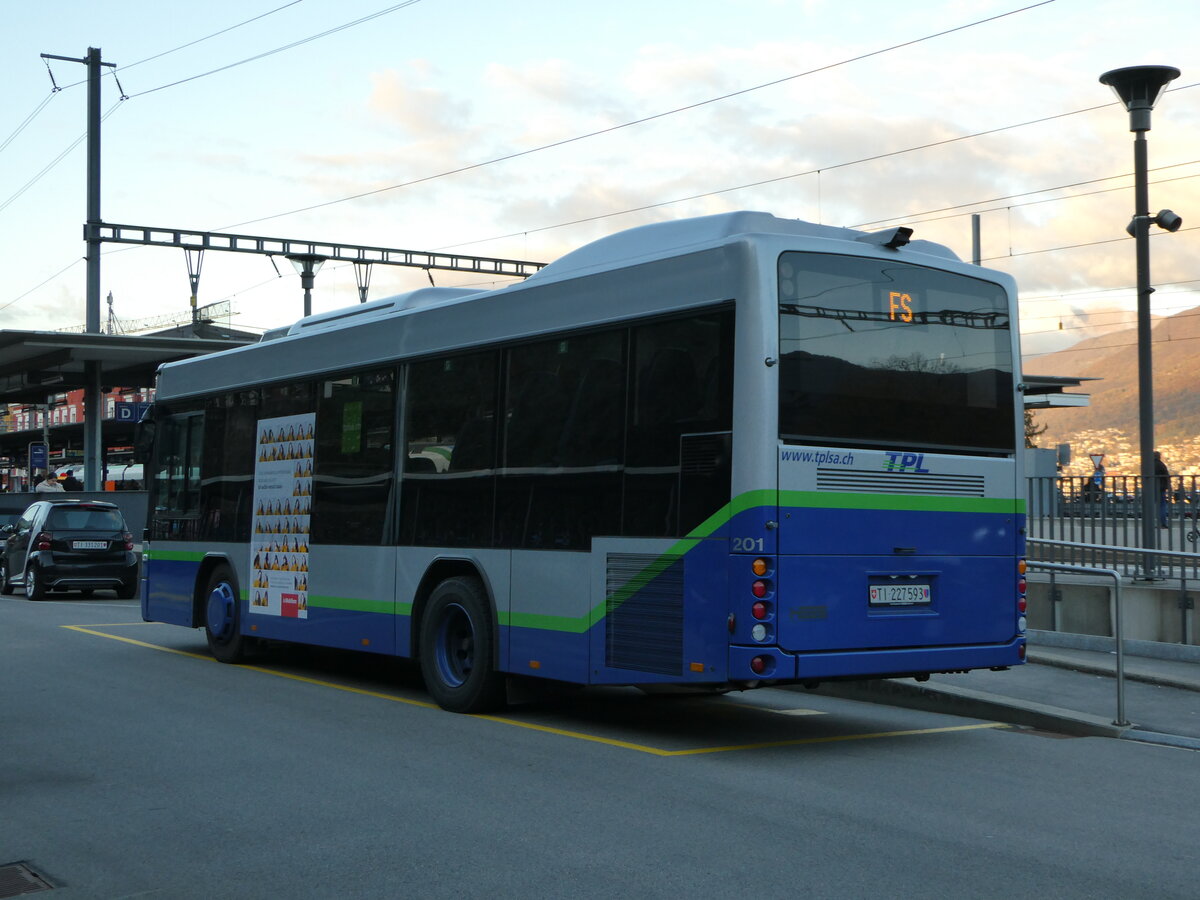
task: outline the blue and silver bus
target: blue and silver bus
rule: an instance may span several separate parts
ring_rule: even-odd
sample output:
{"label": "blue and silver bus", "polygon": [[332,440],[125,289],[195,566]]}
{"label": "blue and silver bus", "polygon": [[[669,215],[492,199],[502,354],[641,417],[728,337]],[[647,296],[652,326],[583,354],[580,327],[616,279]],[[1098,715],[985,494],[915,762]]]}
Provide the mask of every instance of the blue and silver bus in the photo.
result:
{"label": "blue and silver bus", "polygon": [[270,642],[297,642],[419,659],[429,693],[445,709],[474,712],[497,707],[524,678],[576,684],[737,688],[1009,667],[1024,661],[1024,501],[1015,286],[1007,275],[964,263],[943,245],[909,239],[908,228],[871,233],[742,212],[641,226],[604,238],[563,256],[523,282],[493,290],[432,287],[303,319],[253,345],[162,366],[147,437],[152,437],[142,611],[145,619],[204,629],[213,655],[229,663]]}

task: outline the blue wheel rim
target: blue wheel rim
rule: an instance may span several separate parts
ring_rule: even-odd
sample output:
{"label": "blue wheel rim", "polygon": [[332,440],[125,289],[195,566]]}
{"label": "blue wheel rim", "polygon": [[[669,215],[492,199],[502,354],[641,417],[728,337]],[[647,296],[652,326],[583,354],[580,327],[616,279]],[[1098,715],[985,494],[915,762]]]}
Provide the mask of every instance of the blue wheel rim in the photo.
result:
{"label": "blue wheel rim", "polygon": [[461,687],[469,677],[474,667],[474,650],[475,632],[470,616],[462,606],[456,603],[447,606],[438,625],[435,659],[440,677],[444,683],[451,687]]}
{"label": "blue wheel rim", "polygon": [[216,640],[223,640],[231,636],[233,626],[235,597],[229,584],[221,581],[210,594],[206,606],[206,623],[209,631]]}

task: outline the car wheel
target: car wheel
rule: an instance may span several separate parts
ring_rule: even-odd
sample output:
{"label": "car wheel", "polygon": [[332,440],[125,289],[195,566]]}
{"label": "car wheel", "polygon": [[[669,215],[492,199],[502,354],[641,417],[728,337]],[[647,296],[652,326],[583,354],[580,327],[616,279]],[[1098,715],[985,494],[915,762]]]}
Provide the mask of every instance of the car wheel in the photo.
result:
{"label": "car wheel", "polygon": [[25,580],[26,598],[31,601],[37,601],[41,600],[45,597],[46,591],[44,584],[38,573],[38,567],[34,564],[28,563],[26,567]]}
{"label": "car wheel", "polygon": [[8,575],[8,569],[7,562],[4,556],[0,554],[0,594],[10,594],[13,588],[13,584]]}
{"label": "car wheel", "polygon": [[419,645],[421,669],[428,692],[440,707],[454,712],[481,713],[502,706],[504,698],[504,677],[495,670],[494,631],[492,614],[482,583],[475,577],[452,577],[441,582],[433,592],[421,620]]}
{"label": "car wheel", "polygon": [[127,600],[136,598],[139,593],[139,585],[137,581],[128,585],[123,584],[115,590],[118,599]]}
{"label": "car wheel", "polygon": [[206,638],[211,652],[217,660],[226,663],[237,663],[245,659],[250,640],[240,633],[240,608],[234,576],[228,566],[221,565],[214,569],[208,580],[204,595],[204,611]]}

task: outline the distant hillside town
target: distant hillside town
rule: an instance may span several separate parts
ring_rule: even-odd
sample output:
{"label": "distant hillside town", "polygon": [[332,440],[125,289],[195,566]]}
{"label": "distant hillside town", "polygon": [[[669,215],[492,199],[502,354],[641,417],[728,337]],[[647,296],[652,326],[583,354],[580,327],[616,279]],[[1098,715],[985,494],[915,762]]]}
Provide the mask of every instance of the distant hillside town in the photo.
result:
{"label": "distant hillside town", "polygon": [[[1132,328],[1085,340],[1069,349],[1025,360],[1023,369],[1028,374],[1053,375],[1099,379],[1085,383],[1081,390],[1092,395],[1089,407],[1041,410],[1034,413],[1035,425],[1046,430],[1033,439],[1037,447],[1052,448],[1063,442],[1071,445],[1072,460],[1065,474],[1089,475],[1094,471],[1090,454],[1104,454],[1105,471],[1111,475],[1138,475],[1140,466],[1139,448],[1136,331]],[[1200,306],[1156,321],[1153,328],[1154,412],[1156,445],[1172,474],[1200,475],[1200,371],[1196,363],[1200,337]]]}

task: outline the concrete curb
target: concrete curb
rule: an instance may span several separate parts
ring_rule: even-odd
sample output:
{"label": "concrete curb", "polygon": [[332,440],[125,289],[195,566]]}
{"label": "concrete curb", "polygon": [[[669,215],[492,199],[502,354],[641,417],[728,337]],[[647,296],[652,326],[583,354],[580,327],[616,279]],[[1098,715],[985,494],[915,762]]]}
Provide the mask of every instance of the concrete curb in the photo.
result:
{"label": "concrete curb", "polygon": [[[1052,649],[1029,647],[1027,658],[1028,663],[1051,666],[1091,674],[1115,678],[1115,657],[1098,660],[1092,660],[1064,654],[1056,654]],[[1136,658],[1127,654],[1124,673],[1126,680],[1192,691],[1200,691],[1200,678],[1181,677],[1172,673],[1156,671],[1139,667]]]}
{"label": "concrete curb", "polygon": [[823,695],[966,717],[991,719],[1053,732],[1080,736],[1125,737],[1133,726],[1116,726],[1111,719],[1029,701],[1020,701],[981,691],[948,685],[895,680],[870,680],[872,681],[824,683],[813,692]]}
{"label": "concrete curb", "polygon": [[[1037,630],[1030,629],[1027,633],[1029,649],[1056,648],[1111,653],[1115,652],[1115,639],[1107,636]],[[1124,643],[1125,655],[1173,661],[1200,663],[1200,646],[1131,639],[1126,639]]]}

